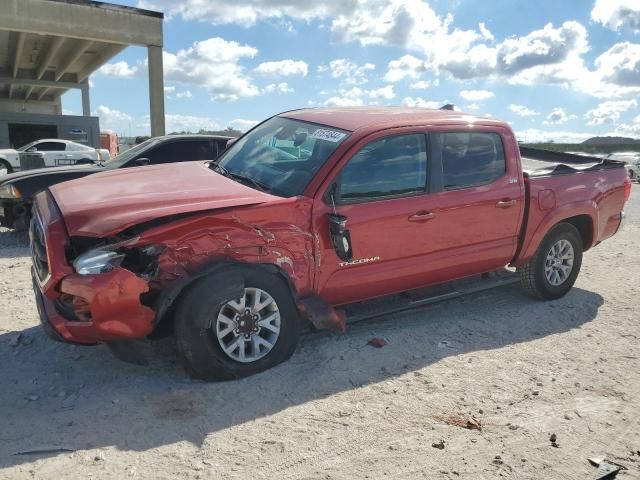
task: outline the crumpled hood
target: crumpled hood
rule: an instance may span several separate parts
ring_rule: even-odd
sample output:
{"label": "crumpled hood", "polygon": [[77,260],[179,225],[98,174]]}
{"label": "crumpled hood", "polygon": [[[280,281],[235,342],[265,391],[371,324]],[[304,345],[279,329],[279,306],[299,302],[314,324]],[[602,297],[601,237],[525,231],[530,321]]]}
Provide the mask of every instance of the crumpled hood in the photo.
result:
{"label": "crumpled hood", "polygon": [[255,204],[278,200],[281,198],[251,188],[223,176],[208,168],[208,162],[197,161],[111,170],[51,186],[50,190],[62,214],[69,236],[105,237],[113,235],[131,226],[170,215]]}

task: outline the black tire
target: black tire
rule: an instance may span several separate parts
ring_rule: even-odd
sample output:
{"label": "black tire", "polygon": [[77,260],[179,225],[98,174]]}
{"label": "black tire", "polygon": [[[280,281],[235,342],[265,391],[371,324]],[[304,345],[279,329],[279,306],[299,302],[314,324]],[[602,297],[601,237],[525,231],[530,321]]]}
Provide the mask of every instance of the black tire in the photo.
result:
{"label": "black tire", "polygon": [[[569,223],[559,223],[550,230],[544,238],[534,256],[525,264],[517,269],[520,277],[520,282],[525,294],[533,298],[545,300],[551,300],[561,298],[573,287],[580,270],[583,251],[583,242],[577,229]],[[545,263],[552,246],[561,240],[567,240],[573,248],[574,257],[572,270],[565,280],[559,285],[552,285],[545,274]]]}
{"label": "black tire", "polygon": [[0,159],[0,168],[3,168],[7,170],[7,174],[9,174],[13,173],[13,169],[11,165],[9,163],[2,159]]}
{"label": "black tire", "polygon": [[260,288],[272,296],[280,312],[280,333],[271,351],[265,356],[250,363],[242,363],[233,359],[226,354],[218,342],[212,323],[223,305],[234,298],[234,292],[229,287],[229,277],[225,274],[217,273],[205,277],[197,281],[182,294],[174,315],[174,334],[180,359],[186,370],[192,377],[208,381],[216,381],[236,379],[249,376],[271,368],[289,359],[296,349],[299,339],[301,322],[289,288],[283,279],[256,268],[247,268],[240,271],[246,288]]}

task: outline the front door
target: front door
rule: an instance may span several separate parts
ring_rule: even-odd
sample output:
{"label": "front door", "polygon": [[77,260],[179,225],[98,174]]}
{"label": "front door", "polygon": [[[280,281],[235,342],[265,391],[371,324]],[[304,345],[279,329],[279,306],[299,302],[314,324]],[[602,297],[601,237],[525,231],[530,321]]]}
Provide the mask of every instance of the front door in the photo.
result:
{"label": "front door", "polygon": [[333,304],[344,304],[396,291],[402,291],[419,286],[421,273],[425,268],[418,265],[429,250],[429,237],[432,233],[432,212],[436,207],[427,192],[428,172],[427,135],[423,132],[412,132],[374,138],[359,149],[342,168],[329,194],[314,207],[319,229],[328,229],[328,217],[332,212],[346,217],[353,257],[351,261],[340,260],[326,235],[321,235],[320,262],[317,278],[317,288],[323,298]]}

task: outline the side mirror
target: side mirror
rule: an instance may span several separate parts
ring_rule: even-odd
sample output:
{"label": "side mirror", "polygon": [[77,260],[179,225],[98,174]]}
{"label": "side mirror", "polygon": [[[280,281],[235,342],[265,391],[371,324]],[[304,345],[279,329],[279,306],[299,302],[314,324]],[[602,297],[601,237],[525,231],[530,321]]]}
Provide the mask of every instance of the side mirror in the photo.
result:
{"label": "side mirror", "polygon": [[33,146],[26,150],[29,153],[35,152],[37,151],[35,146]]}
{"label": "side mirror", "polygon": [[353,259],[353,255],[351,243],[350,233],[347,227],[347,217],[339,214],[329,214],[328,217],[331,242],[334,249],[338,257],[345,262],[351,262]]}
{"label": "side mirror", "polygon": [[151,162],[149,158],[139,158],[135,160],[136,167],[137,166],[145,166],[150,164]]}

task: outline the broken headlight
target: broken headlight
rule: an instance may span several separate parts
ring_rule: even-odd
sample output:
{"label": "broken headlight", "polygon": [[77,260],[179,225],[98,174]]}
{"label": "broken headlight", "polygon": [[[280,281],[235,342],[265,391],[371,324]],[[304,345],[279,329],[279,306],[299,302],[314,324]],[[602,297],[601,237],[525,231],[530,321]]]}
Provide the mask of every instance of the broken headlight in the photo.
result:
{"label": "broken headlight", "polygon": [[77,273],[81,275],[87,275],[105,273],[112,270],[120,265],[126,255],[111,250],[98,248],[98,249],[91,250],[77,257],[73,263],[74,268]]}
{"label": "broken headlight", "polygon": [[0,198],[12,198],[14,199],[21,198],[21,195],[18,189],[13,185],[6,185],[4,186],[0,186]]}

